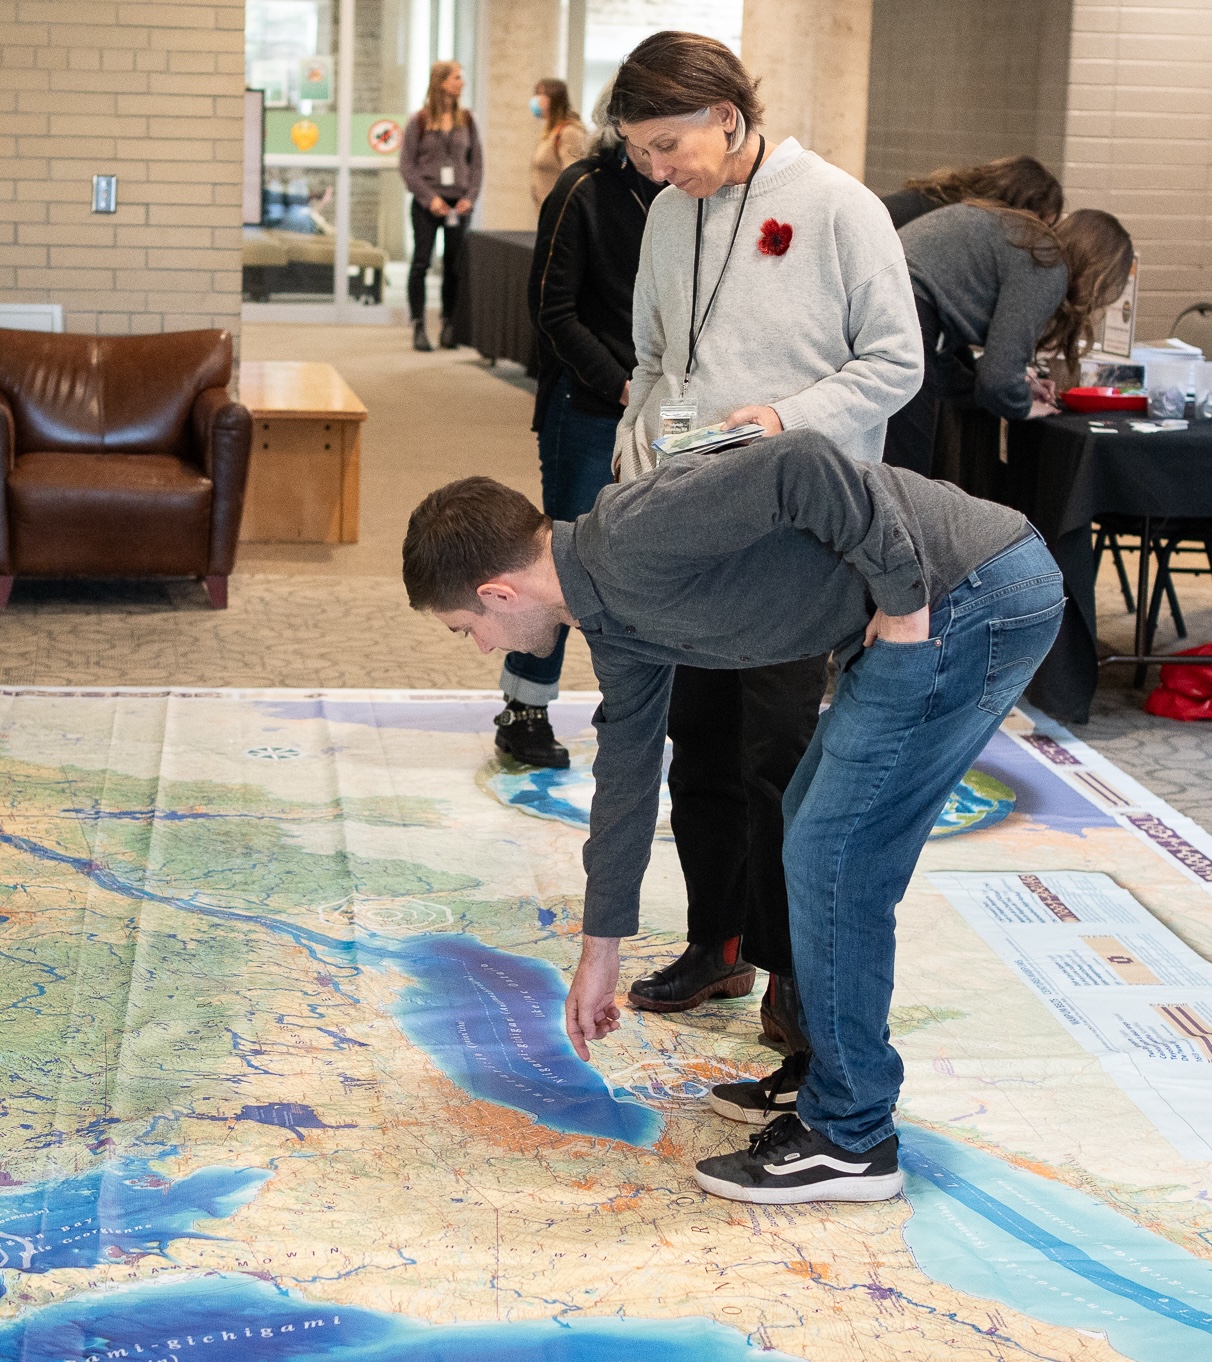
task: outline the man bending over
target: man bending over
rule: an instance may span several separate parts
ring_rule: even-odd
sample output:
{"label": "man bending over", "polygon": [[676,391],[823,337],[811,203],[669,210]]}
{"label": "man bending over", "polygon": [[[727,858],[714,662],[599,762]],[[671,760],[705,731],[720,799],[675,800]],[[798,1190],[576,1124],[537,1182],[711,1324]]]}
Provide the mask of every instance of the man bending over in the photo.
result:
{"label": "man bending over", "polygon": [[[567,1031],[578,1054],[618,1027],[619,940],[638,931],[639,894],[655,828],[672,669],[764,666],[832,651],[840,670],[836,695],[786,792],[784,854],[795,970],[812,1055],[794,1102],[739,1152],[700,1161],[697,1180],[709,1192],[749,1202],[860,1201],[893,1197],[902,1188],[892,1114],[904,1072],[886,1029],[893,982],[895,912],[932,825],[950,793],[1019,696],[1056,637],[1063,605],[1060,571],[1023,515],[904,470],[850,460],[821,435],[801,429],[732,453],[679,457],[626,485],[607,487],[575,523],[547,520],[524,496],[487,478],[468,478],[434,491],[412,514],[404,546],[404,578],[411,602],[489,650],[549,653],[562,623],[583,631],[603,696],[593,720],[597,733],[581,957],[566,1002]],[[757,1082],[740,1108],[762,1109],[769,1092]]]}

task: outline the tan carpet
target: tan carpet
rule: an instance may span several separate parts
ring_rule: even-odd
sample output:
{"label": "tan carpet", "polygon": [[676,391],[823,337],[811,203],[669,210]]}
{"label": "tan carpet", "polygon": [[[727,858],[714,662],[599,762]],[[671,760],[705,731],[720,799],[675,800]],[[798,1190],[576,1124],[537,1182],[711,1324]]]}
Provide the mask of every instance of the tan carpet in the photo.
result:
{"label": "tan carpet", "polygon": [[[454,477],[486,472],[538,498],[535,436],[530,431],[531,387],[515,365],[489,366],[469,350],[416,356],[398,330],[373,327],[317,327],[256,324],[244,328],[243,353],[248,359],[307,359],[333,362],[366,404],[360,543],[346,546],[244,545],[226,612],[211,611],[200,586],[191,582],[17,582],[9,609],[0,615],[0,684],[165,685],[495,687],[501,664],[408,609],[399,575],[401,542],[409,511],[428,491]],[[1127,668],[1105,673],[1090,722],[1079,735],[1184,812],[1212,829],[1212,733],[1207,726],[1152,719],[1141,711],[1144,693],[1132,690]],[[1101,632],[1117,649],[1130,652],[1130,627],[1107,559],[1099,589]],[[1205,577],[1179,580],[1191,642],[1212,638],[1212,581]],[[595,683],[584,642],[573,634],[563,680],[566,689],[594,689]],[[1157,646],[1165,652],[1177,643],[1165,611]]]}

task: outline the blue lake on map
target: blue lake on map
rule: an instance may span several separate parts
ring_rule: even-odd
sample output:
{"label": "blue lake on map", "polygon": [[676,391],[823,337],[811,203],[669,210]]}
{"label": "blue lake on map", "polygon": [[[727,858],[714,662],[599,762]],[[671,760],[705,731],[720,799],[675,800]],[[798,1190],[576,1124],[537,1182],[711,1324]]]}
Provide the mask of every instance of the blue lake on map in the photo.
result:
{"label": "blue lake on map", "polygon": [[264,1169],[237,1167],[205,1167],[175,1181],[153,1172],[150,1163],[139,1159],[125,1159],[106,1163],[74,1177],[22,1185],[0,1192],[0,1269],[40,1274],[59,1268],[87,1268],[149,1254],[163,1255],[168,1241],[183,1238],[211,1239],[216,1237],[193,1230],[195,1220],[226,1218],[252,1199],[272,1173]]}
{"label": "blue lake on map", "polygon": [[[659,1138],[664,1124],[659,1112],[613,1095],[598,1072],[577,1057],[564,1031],[564,977],[547,961],[495,950],[467,934],[419,935],[391,945],[390,957],[416,981],[402,992],[393,1016],[410,1041],[426,1052],[447,1076],[471,1096],[531,1113],[550,1128],[649,1146]],[[359,955],[367,950],[359,939]]]}
{"label": "blue lake on map", "polygon": [[791,1362],[784,1353],[757,1350],[742,1334],[700,1317],[664,1321],[574,1316],[567,1319],[433,1327],[397,1315],[316,1302],[243,1274],[188,1275],[108,1292],[81,1294],[32,1312],[0,1328],[0,1356],[28,1362],[78,1362],[122,1348],[143,1362],[211,1355],[232,1362],[440,1362],[636,1362],[755,1362],[758,1356],[778,1362]]}
{"label": "blue lake on map", "polygon": [[900,1160],[906,1176],[905,1191],[914,1211],[903,1234],[920,1268],[932,1278],[975,1296],[998,1300],[1031,1317],[1057,1325],[1105,1332],[1112,1346],[1134,1362],[1195,1362],[1212,1356],[1212,1266],[1083,1193],[943,1136],[905,1122],[900,1128]]}

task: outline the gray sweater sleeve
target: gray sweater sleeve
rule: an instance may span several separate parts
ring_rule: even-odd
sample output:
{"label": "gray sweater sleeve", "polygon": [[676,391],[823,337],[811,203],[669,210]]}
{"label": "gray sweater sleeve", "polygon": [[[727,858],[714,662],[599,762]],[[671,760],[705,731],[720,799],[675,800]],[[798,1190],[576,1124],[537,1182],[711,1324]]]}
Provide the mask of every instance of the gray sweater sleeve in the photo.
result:
{"label": "gray sweater sleeve", "polygon": [[1036,264],[1028,250],[1012,247],[1007,257],[1008,265],[989,324],[984,351],[976,366],[975,397],[990,413],[1008,419],[1023,419],[1030,414],[1032,398],[1025,371],[1032,362],[1040,339],[1067,292],[1068,276],[1064,264],[1045,269]]}
{"label": "gray sweater sleeve", "polygon": [[[577,524],[576,541],[586,567],[600,562],[608,573],[673,583],[707,559],[735,554],[781,527],[815,535],[863,575],[875,603],[889,614],[910,614],[928,603],[931,591],[919,531],[898,495],[900,471],[847,458],[822,436],[799,430],[674,470],[667,464],[658,477],[648,476],[618,488]],[[656,819],[673,668],[641,659],[590,628],[585,631],[603,698],[593,719],[598,738],[590,834],[582,855],[587,876],[583,929],[588,936],[619,937],[637,932],[641,881],[649,860]],[[746,459],[746,475],[739,489],[728,463]],[[788,583],[788,608],[812,583]]]}

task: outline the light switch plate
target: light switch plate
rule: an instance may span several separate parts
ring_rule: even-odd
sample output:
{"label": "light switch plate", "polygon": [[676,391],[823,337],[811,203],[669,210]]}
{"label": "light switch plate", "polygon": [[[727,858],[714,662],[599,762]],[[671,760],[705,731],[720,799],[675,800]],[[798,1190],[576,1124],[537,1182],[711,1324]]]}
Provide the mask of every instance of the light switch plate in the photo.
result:
{"label": "light switch plate", "polygon": [[94,175],[92,179],[92,206],[91,211],[95,213],[115,213],[117,208],[117,175]]}

